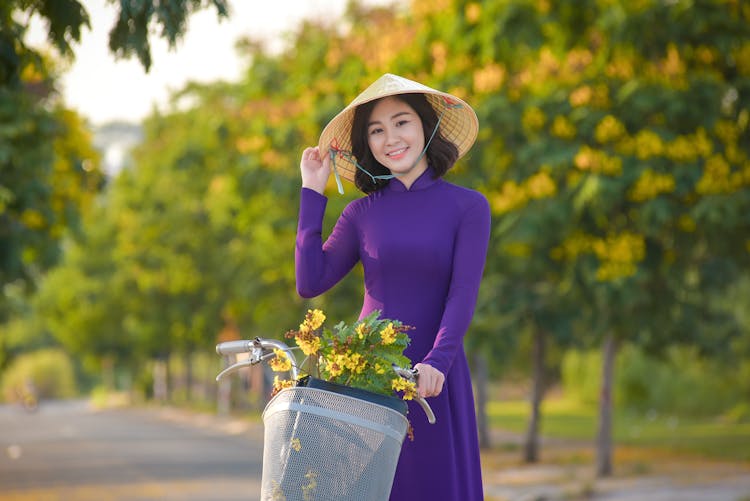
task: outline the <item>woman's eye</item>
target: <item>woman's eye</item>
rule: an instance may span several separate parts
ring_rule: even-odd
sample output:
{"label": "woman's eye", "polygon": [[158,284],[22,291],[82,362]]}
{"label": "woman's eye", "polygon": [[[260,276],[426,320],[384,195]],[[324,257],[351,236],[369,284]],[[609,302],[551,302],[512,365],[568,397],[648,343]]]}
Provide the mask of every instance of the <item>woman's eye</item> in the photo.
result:
{"label": "woman's eye", "polygon": [[406,120],[401,120],[396,123],[397,126],[399,127],[408,123],[410,121]]}
{"label": "woman's eye", "polygon": [[383,131],[382,130],[381,128],[372,128],[369,133],[370,135],[374,135],[379,133]]}

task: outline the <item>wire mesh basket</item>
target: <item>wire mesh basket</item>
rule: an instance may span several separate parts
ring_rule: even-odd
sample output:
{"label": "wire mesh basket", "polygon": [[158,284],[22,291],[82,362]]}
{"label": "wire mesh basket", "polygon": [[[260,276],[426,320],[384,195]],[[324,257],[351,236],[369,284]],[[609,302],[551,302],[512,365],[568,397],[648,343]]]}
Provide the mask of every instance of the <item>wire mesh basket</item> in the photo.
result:
{"label": "wire mesh basket", "polygon": [[266,406],[263,416],[265,432],[261,500],[266,501],[315,501],[332,500],[381,501],[389,498],[402,443],[408,427],[405,402],[397,399],[352,389],[314,379],[309,385],[283,389]]}

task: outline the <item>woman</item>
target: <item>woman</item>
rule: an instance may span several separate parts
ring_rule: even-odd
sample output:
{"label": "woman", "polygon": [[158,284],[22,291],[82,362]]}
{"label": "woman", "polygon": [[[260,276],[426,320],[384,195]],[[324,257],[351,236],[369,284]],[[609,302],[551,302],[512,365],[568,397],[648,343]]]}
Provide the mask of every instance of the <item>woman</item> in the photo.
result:
{"label": "woman", "polygon": [[[360,318],[378,308],[386,318],[395,318],[415,328],[409,331],[411,342],[405,353],[419,371],[418,393],[428,398],[438,422],[430,426],[421,410],[410,401],[409,418],[414,430],[414,440],[404,440],[390,499],[481,501],[483,496],[475,413],[470,375],[462,341],[472,317],[485,260],[490,228],[489,206],[482,194],[444,181],[441,176],[470,148],[476,137],[478,125],[475,113],[468,105],[456,97],[388,73],[376,81],[330,122],[322,133],[319,146],[305,149],[301,160],[302,189],[296,249],[297,290],[302,297],[314,297],[328,290],[346,275],[359,260],[364,267],[365,295]],[[332,169],[341,191],[340,177],[353,181],[367,196],[351,202],[342,213],[326,242],[322,243],[322,222],[327,200],[323,193]]]}

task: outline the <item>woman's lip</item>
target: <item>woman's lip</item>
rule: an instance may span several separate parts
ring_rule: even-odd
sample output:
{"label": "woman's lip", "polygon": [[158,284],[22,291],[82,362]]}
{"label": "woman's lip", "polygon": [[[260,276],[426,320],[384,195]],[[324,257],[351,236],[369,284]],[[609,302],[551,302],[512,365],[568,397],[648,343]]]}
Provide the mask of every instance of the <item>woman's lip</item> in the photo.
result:
{"label": "woman's lip", "polygon": [[407,153],[409,147],[405,147],[398,150],[394,150],[394,152],[391,152],[387,153],[387,156],[392,159],[398,159],[400,158]]}

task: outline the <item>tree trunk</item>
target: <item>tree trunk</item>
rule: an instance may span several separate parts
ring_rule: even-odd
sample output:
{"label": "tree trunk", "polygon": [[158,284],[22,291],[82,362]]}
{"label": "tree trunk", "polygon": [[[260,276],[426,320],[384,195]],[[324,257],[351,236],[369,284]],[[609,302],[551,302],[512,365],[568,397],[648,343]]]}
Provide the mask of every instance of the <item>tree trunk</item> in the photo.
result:
{"label": "tree trunk", "polygon": [[185,374],[185,397],[187,402],[192,402],[194,395],[194,377],[192,359],[192,351],[188,351],[184,354]]}
{"label": "tree trunk", "polygon": [[608,333],[604,339],[602,367],[602,382],[599,406],[599,420],[596,443],[597,454],[596,461],[596,473],[598,477],[606,477],[612,475],[612,412],[613,402],[612,393],[615,361],[617,348],[617,343],[612,333]]}
{"label": "tree trunk", "polygon": [[168,371],[166,362],[162,359],[158,359],[154,361],[153,374],[153,399],[161,403],[165,403],[168,399],[168,378],[167,373]]}
{"label": "tree trunk", "polygon": [[115,373],[114,366],[115,368],[114,359],[110,356],[104,356],[102,359],[102,375],[103,383],[105,387],[108,392],[112,392],[116,390]]}
{"label": "tree trunk", "polygon": [[539,430],[541,417],[540,412],[540,406],[543,399],[545,387],[545,366],[546,336],[545,332],[537,328],[533,334],[533,376],[532,389],[530,398],[531,410],[531,414],[526,434],[524,448],[524,461],[528,463],[536,463],[539,459]]}
{"label": "tree trunk", "polygon": [[164,359],[165,381],[165,402],[171,402],[174,391],[175,383],[176,378],[173,373],[173,368],[171,362],[171,354],[166,354]]}
{"label": "tree trunk", "polygon": [[477,420],[479,443],[481,449],[488,449],[491,445],[487,416],[487,402],[488,370],[486,358],[482,352],[476,351],[474,358],[474,378],[476,393]]}

